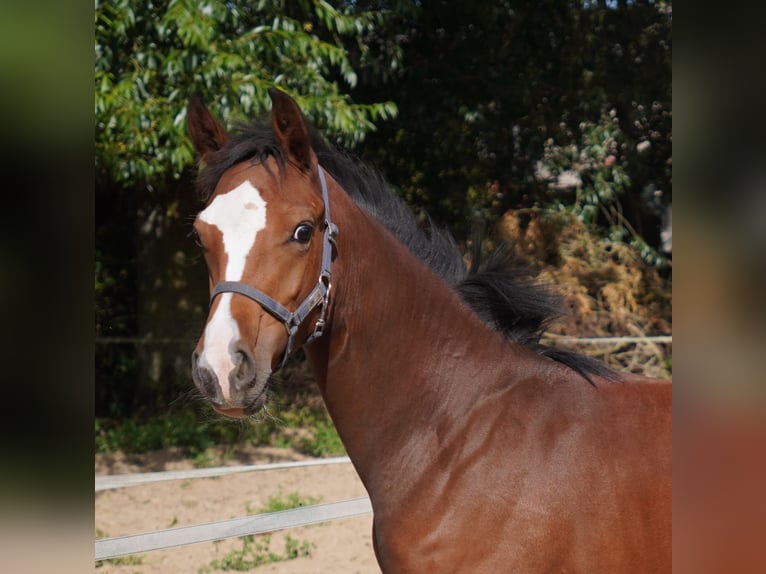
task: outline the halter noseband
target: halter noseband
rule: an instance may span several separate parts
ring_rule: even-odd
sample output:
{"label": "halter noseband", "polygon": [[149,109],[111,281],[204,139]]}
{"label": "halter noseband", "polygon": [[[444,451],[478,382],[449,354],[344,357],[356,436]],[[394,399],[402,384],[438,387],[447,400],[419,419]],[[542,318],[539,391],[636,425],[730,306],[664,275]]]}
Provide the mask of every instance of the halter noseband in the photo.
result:
{"label": "halter noseband", "polygon": [[241,294],[260,304],[263,309],[282,322],[287,329],[288,341],[280,369],[284,365],[293,348],[295,334],[300,326],[314,308],[321,304],[321,313],[315,325],[313,333],[305,340],[303,344],[309,343],[322,336],[325,325],[325,320],[331,288],[331,274],[332,252],[338,232],[337,226],[331,221],[329,200],[326,181],[323,169],[318,166],[318,172],[321,186],[325,212],[325,228],[321,269],[317,285],[313,289],[294,311],[290,311],[285,307],[261,291],[247,284],[236,281],[224,281],[217,284],[213,289],[210,300],[210,306],[219,294],[228,292]]}

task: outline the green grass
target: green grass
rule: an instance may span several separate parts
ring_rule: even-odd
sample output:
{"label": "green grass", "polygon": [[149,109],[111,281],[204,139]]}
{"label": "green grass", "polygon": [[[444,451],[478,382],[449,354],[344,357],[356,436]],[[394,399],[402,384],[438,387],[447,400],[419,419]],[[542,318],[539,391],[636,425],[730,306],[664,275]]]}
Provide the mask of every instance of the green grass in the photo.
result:
{"label": "green grass", "polygon": [[[121,557],[96,561],[95,565],[98,569],[109,565],[116,566],[134,566],[143,564],[143,556],[135,555],[130,555]],[[106,532],[100,529],[95,529],[95,539],[109,538],[109,536]]]}
{"label": "green grass", "polygon": [[122,451],[128,453],[144,453],[170,447],[184,447],[191,455],[195,455],[216,444],[235,442],[241,440],[263,440],[262,429],[245,427],[225,420],[205,420],[197,413],[192,409],[150,416],[116,420],[99,418],[95,419],[95,452],[109,452]]}
{"label": "green grass", "polygon": [[253,536],[248,536],[240,538],[243,548],[230,551],[221,558],[211,561],[209,565],[198,569],[199,574],[204,574],[215,571],[245,571],[272,563],[286,561],[310,555],[314,544],[308,541],[299,541],[288,534],[284,540],[284,547],[282,551],[272,550],[271,535]]}
{"label": "green grass", "polygon": [[233,445],[244,444],[289,447],[313,456],[339,456],[346,453],[335,428],[323,406],[310,405],[306,397],[299,397],[289,404],[271,409],[273,415],[258,421],[234,421],[215,414],[207,407],[203,409],[189,407],[168,412],[119,420],[100,418],[95,419],[95,449],[98,454],[119,451],[127,453],[144,453],[172,447],[182,448],[193,458],[195,466],[202,467],[221,464],[220,456],[216,458],[206,451],[216,445]]}
{"label": "green grass", "polygon": [[[276,512],[316,504],[320,502],[321,498],[300,495],[296,490],[284,495],[280,489],[277,494],[269,497],[265,505],[258,509],[255,513],[259,514],[264,513]],[[248,507],[248,512],[252,511]]]}
{"label": "green grass", "polygon": [[106,565],[120,566],[129,565],[139,565],[143,564],[143,556],[138,556],[133,555],[129,556],[126,556],[115,558],[97,561],[96,564],[96,568],[100,568]]}
{"label": "green grass", "polygon": [[[284,548],[280,551],[272,549],[272,539],[270,535],[251,535],[239,538],[242,544],[241,548],[231,550],[219,559],[213,560],[206,566],[199,569],[199,574],[204,574],[215,571],[246,571],[263,565],[291,560],[310,555],[315,545],[311,542],[306,540],[298,540],[287,534],[284,539]],[[280,511],[318,503],[321,499],[309,496],[304,496],[295,491],[284,495],[280,490],[277,494],[269,497],[265,505],[256,510],[256,514]],[[254,513],[248,504],[246,508],[248,513]]]}
{"label": "green grass", "polygon": [[299,440],[296,446],[297,449],[313,456],[320,457],[341,456],[346,454],[345,448],[339,436],[335,427],[331,421],[318,421],[313,428],[313,435],[309,438],[304,438]]}

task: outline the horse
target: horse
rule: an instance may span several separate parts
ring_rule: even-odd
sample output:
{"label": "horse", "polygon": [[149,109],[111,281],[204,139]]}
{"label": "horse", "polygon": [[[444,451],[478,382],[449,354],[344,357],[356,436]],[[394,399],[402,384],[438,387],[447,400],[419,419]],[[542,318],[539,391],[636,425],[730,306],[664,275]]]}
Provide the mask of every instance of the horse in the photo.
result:
{"label": "horse", "polygon": [[303,347],[324,401],[349,456],[368,493],[373,511],[373,548],[382,573],[465,572],[666,572],[671,570],[671,383],[613,371],[594,359],[540,345],[540,336],[555,308],[551,291],[512,269],[511,259],[499,250],[481,268],[468,270],[450,233],[434,225],[424,227],[375,171],[328,144],[307,122],[294,98],[272,87],[271,121],[240,126],[229,134],[197,95],[190,99],[187,111],[188,130],[200,163],[197,185],[204,205],[192,225],[207,264],[211,298],[208,318],[191,358],[193,382],[216,411],[231,418],[253,418],[266,405],[271,377],[297,348]]}

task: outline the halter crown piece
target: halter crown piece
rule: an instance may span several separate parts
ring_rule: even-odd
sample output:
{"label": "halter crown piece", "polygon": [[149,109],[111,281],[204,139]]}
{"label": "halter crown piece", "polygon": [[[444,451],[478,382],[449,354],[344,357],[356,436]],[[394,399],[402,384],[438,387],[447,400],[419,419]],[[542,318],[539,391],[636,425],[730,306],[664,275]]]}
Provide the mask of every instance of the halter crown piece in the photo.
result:
{"label": "halter crown piece", "polygon": [[282,368],[293,350],[295,334],[300,326],[315,307],[321,305],[321,311],[313,332],[302,344],[308,344],[323,335],[331,287],[331,275],[332,251],[335,246],[337,250],[336,241],[338,233],[338,228],[330,219],[330,206],[325,175],[323,169],[318,166],[318,173],[320,181],[325,212],[324,221],[325,225],[322,260],[318,283],[294,311],[291,311],[261,291],[247,284],[236,281],[224,281],[217,284],[213,289],[210,300],[210,306],[219,294],[228,292],[241,294],[260,304],[262,308],[284,324],[288,334],[288,341],[280,368]]}

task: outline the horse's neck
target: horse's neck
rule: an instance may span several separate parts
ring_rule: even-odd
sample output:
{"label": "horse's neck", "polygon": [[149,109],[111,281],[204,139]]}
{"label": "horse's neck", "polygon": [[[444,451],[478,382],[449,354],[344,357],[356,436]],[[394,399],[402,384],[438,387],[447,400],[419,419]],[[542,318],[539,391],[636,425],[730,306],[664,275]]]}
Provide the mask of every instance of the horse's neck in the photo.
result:
{"label": "horse's neck", "polygon": [[455,292],[431,272],[402,245],[369,218],[358,214],[338,221],[341,237],[338,247],[339,254],[333,266],[333,305],[328,339],[319,341],[307,350],[325,401],[351,458],[369,490],[384,484],[401,468],[423,459],[436,451],[439,429],[450,428],[453,417],[459,417],[481,391],[478,386],[491,383],[491,375],[482,372],[496,364],[498,355],[511,352],[504,339],[487,328],[462,302]]}

